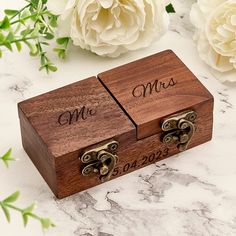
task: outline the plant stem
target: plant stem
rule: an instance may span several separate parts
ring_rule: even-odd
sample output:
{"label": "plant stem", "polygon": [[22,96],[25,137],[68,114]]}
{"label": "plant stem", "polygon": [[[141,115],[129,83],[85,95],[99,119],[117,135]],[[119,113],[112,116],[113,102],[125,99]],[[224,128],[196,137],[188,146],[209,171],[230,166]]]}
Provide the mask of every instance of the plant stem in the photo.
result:
{"label": "plant stem", "polygon": [[[28,37],[24,38],[20,38],[15,40],[13,40],[9,42],[11,44],[24,41],[32,40],[38,38],[36,37]],[[6,45],[4,43],[0,43],[0,47]]]}
{"label": "plant stem", "polygon": [[[4,206],[17,211],[21,213],[23,216],[24,214],[24,209],[22,209],[8,203],[7,203],[0,201],[0,205],[4,205]],[[31,216],[30,217],[35,219],[39,221],[40,221],[44,218],[42,218],[31,212],[27,212],[27,216]]]}
{"label": "plant stem", "polygon": [[8,207],[17,211],[22,212],[22,209],[19,208],[10,204],[4,203],[0,201],[0,204],[3,204]]}
{"label": "plant stem", "polygon": [[27,8],[31,6],[31,4],[29,4],[27,5],[20,10],[14,15],[9,19],[11,20],[13,19],[22,12]]}
{"label": "plant stem", "polygon": [[20,22],[24,21],[31,18],[35,16],[39,16],[49,13],[48,11],[41,11],[43,12],[39,12],[35,13],[23,18],[21,18],[12,22],[11,23],[10,21],[11,25],[13,25]]}
{"label": "plant stem", "polygon": [[42,219],[38,216],[32,213],[28,213],[27,215],[32,217],[33,218],[37,220],[41,220]]}

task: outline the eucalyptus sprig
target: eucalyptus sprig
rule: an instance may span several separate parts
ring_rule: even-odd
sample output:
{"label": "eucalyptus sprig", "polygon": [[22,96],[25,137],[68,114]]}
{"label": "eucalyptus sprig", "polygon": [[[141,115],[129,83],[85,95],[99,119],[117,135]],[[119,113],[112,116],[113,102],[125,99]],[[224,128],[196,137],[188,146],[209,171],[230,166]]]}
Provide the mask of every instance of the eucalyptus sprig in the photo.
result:
{"label": "eucalyptus sprig", "polygon": [[[4,47],[11,51],[13,51],[14,46],[19,51],[21,51],[22,45],[26,45],[29,48],[31,56],[38,56],[40,59],[40,70],[46,70],[46,72],[54,72],[58,69],[54,64],[49,58],[45,49],[43,48],[49,45],[49,41],[53,40],[55,36],[55,29],[57,26],[57,16],[48,11],[46,6],[47,0],[24,0],[28,3],[20,10],[10,9],[5,9],[5,16],[1,22],[0,20],[0,57],[2,56]],[[59,53],[65,57],[65,50],[64,53]]]}
{"label": "eucalyptus sprig", "polygon": [[[22,217],[24,226],[26,227],[30,218],[34,219],[40,222],[41,226],[43,230],[48,229],[51,227],[55,227],[54,223],[48,218],[44,218],[39,216],[33,212],[36,208],[36,204],[34,203],[25,208],[22,208],[18,207],[14,204],[18,199],[20,195],[20,194],[19,190],[6,198],[2,200],[0,200],[0,207],[2,210],[9,224],[11,219],[10,214],[10,210],[12,210],[16,211],[20,213]],[[4,162],[7,167],[8,167],[8,162],[11,161],[15,160],[15,159],[11,157],[11,155],[12,149],[9,149],[1,158],[0,156],[0,160]]]}

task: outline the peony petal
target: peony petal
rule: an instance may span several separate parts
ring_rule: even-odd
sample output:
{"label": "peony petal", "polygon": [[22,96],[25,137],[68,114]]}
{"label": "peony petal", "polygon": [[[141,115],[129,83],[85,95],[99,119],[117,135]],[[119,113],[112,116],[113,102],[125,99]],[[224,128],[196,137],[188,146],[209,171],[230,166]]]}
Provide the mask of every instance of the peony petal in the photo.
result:
{"label": "peony petal", "polygon": [[74,11],[75,6],[77,2],[77,0],[69,0],[69,1],[67,0],[68,2],[65,7],[65,9],[63,13],[64,14],[60,14],[62,15],[60,16],[62,20],[67,20],[68,17],[71,18]]}
{"label": "peony petal", "polygon": [[113,4],[113,0],[99,0],[99,2],[103,8],[107,9],[111,7]]}
{"label": "peony petal", "polygon": [[68,17],[62,19],[60,16],[58,19],[57,36],[60,37],[70,37],[71,32],[71,28],[67,26],[70,26],[72,21],[73,16],[73,12],[72,11],[74,10],[71,10],[71,14],[68,14]]}
{"label": "peony petal", "polygon": [[[67,4],[63,13],[60,17],[60,21],[61,32],[66,32],[66,29],[70,28],[70,35],[74,44],[91,51],[99,55],[104,56],[116,57],[128,50],[132,50],[148,46],[154,39],[160,37],[166,29],[166,25],[168,21],[168,15],[165,10],[165,4],[168,1],[160,0],[123,0],[70,0],[71,4]],[[68,17],[73,14],[72,18]]]}
{"label": "peony petal", "polygon": [[198,40],[197,44],[197,48],[199,53],[200,58],[204,61],[210,66],[215,69],[221,72],[229,71],[233,69],[233,67],[229,60],[231,59],[228,57],[223,56],[217,53],[211,46],[208,41],[204,32],[202,32],[197,35]]}
{"label": "peony petal", "polygon": [[233,15],[230,17],[231,23],[233,26],[236,26],[236,12],[235,15]]}
{"label": "peony petal", "polygon": [[193,4],[190,12],[190,18],[191,22],[196,28],[201,29],[204,27],[205,23],[205,19],[204,15],[200,9],[198,4]]}
{"label": "peony petal", "polygon": [[69,0],[48,0],[47,3],[47,7],[49,11],[56,15],[60,15],[64,12],[66,5],[68,1]]}

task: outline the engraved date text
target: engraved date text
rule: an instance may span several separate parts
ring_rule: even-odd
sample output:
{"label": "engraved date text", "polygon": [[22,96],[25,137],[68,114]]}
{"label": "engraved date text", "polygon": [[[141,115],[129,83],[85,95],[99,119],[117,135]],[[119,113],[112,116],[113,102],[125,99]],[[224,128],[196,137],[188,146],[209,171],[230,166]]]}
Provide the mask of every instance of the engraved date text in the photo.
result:
{"label": "engraved date text", "polygon": [[157,151],[152,153],[148,155],[142,156],[142,157],[137,159],[132,162],[129,162],[123,165],[124,166],[119,166],[115,167],[115,168],[112,175],[113,176],[121,175],[136,169],[138,169],[149,164],[154,163],[162,159],[167,157],[169,154],[169,148],[166,148],[162,150],[157,150]]}

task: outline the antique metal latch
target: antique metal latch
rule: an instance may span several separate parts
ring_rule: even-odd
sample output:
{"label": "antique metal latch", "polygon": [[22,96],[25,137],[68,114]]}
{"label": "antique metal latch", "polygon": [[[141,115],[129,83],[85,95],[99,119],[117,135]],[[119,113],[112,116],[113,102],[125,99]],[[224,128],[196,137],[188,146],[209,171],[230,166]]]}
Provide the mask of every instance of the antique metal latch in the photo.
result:
{"label": "antique metal latch", "polygon": [[162,124],[162,130],[165,132],[163,137],[162,140],[163,143],[168,145],[173,144],[177,144],[177,148],[181,151],[182,151],[186,150],[194,134],[196,129],[194,123],[196,121],[197,117],[197,113],[194,111],[189,110],[176,114],[175,114],[165,119],[164,120]]}
{"label": "antique metal latch", "polygon": [[116,154],[119,144],[117,141],[112,141],[110,142],[97,148],[87,151],[82,155],[81,160],[86,166],[82,169],[82,173],[84,176],[88,176],[94,173],[96,173],[100,175],[99,179],[103,182],[107,181],[109,180],[118,161],[118,157]]}

